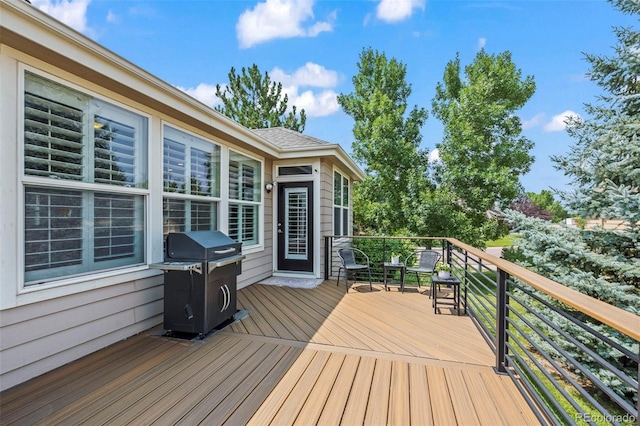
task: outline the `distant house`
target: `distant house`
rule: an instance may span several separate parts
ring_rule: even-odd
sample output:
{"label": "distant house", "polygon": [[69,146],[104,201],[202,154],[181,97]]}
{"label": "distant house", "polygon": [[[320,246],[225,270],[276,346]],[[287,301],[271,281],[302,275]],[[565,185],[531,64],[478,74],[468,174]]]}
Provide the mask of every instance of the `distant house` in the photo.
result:
{"label": "distant house", "polygon": [[[216,229],[243,243],[244,260],[239,288],[277,274],[294,274],[320,278],[323,270],[323,235],[350,233],[352,213],[352,183],[363,178],[363,173],[341,147],[284,129],[248,130],[21,0],[0,0],[0,194],[2,201],[0,208],[0,391],[163,322],[163,272],[149,268],[149,264],[163,260],[163,240],[167,232]],[[300,221],[286,222],[285,213],[294,211]]]}
{"label": "distant house", "polygon": [[580,226],[585,229],[602,228],[609,230],[622,230],[628,227],[628,223],[621,220],[615,219],[594,219],[590,218],[581,220],[577,220],[574,218],[567,218],[565,221],[566,225],[570,227],[576,227]]}

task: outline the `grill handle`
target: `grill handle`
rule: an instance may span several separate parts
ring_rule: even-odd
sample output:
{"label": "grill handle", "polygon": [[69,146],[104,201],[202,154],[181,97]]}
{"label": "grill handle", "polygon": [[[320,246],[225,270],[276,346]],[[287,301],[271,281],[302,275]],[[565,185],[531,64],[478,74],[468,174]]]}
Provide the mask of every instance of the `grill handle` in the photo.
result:
{"label": "grill handle", "polygon": [[214,253],[217,254],[226,254],[231,253],[236,251],[236,249],[232,247],[224,250],[215,250]]}

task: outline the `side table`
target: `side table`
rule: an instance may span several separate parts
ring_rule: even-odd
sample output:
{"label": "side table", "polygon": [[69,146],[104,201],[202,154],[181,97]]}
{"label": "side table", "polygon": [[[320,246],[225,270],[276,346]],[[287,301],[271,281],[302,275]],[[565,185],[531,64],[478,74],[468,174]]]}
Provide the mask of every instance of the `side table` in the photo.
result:
{"label": "side table", "polygon": [[[434,313],[438,314],[438,307],[443,305],[455,307],[457,315],[460,315],[460,292],[461,280],[455,277],[441,278],[435,273],[431,278],[432,287],[431,292],[433,299],[432,304],[434,308]],[[453,292],[452,296],[438,296],[438,291],[441,285],[451,286]],[[466,285],[464,291],[464,313],[466,316]]]}
{"label": "side table", "polygon": [[405,276],[406,270],[406,266],[402,263],[398,263],[384,262],[383,267],[384,282],[385,290],[388,291],[387,282],[387,277],[388,273],[393,271],[400,270],[401,279],[400,283],[401,287],[401,291],[404,292]]}

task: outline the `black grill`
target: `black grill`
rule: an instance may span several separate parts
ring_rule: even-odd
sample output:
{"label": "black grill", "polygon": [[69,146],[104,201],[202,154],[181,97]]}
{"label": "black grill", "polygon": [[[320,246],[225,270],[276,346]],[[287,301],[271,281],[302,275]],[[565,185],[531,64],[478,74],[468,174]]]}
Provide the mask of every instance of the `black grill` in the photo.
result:
{"label": "black grill", "polygon": [[241,263],[245,256],[241,254],[241,243],[236,242],[220,231],[195,231],[168,234],[165,243],[165,262],[151,265],[152,268],[165,270],[164,291],[164,328],[169,332],[191,333],[205,335],[221,324],[232,319],[236,311],[237,275],[241,274]]}

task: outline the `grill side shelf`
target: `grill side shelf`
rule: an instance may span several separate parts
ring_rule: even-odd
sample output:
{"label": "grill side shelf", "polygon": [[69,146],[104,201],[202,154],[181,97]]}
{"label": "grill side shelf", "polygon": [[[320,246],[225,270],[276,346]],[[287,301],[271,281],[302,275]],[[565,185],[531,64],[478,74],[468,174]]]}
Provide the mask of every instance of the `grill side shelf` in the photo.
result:
{"label": "grill side shelf", "polygon": [[165,271],[194,271],[202,275],[201,262],[163,262],[159,263],[149,264],[150,269],[160,269]]}

